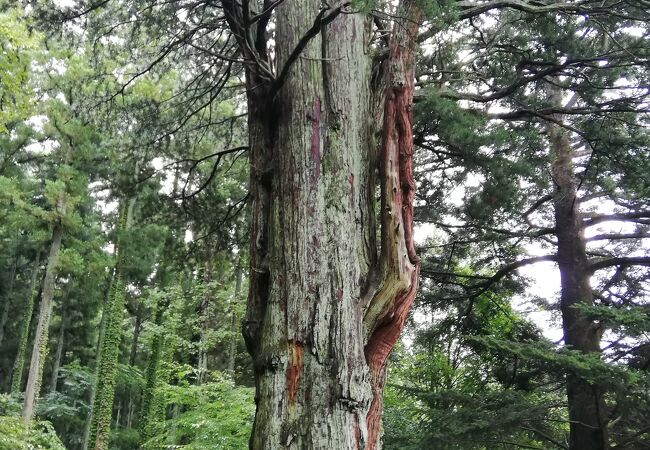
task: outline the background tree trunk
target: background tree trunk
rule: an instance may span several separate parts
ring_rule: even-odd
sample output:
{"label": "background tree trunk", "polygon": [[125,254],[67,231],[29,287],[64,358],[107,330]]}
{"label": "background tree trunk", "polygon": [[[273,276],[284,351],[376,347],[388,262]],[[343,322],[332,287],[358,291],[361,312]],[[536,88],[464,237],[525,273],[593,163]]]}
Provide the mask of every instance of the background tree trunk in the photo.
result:
{"label": "background tree trunk", "polygon": [[57,347],[54,358],[53,362],[51,378],[50,382],[50,386],[49,393],[55,393],[57,388],[59,371],[63,352],[64,345],[65,329],[65,321],[62,317],[61,321],[58,338],[57,339]]}
{"label": "background tree trunk", "polygon": [[240,263],[238,261],[235,271],[235,284],[234,299],[232,307],[233,311],[231,313],[232,318],[231,321],[231,329],[233,334],[230,339],[228,356],[227,371],[232,375],[235,371],[235,362],[237,351],[237,337],[236,333],[237,325],[237,319],[236,309],[241,291],[242,280],[243,276],[243,271]]}
{"label": "background tree trunk", "polygon": [[11,394],[17,394],[21,391],[22,385],[24,367],[28,342],[30,326],[32,318],[35,299],[38,291],[37,285],[38,279],[38,273],[40,266],[40,251],[36,257],[31,275],[29,296],[26,304],[20,331],[17,354],[12,374],[12,379]]}
{"label": "background tree trunk", "polygon": [[[43,283],[38,322],[35,335],[26,389],[22,415],[26,426],[33,417],[37,397],[39,393],[42,379],[44,361],[47,353],[49,324],[52,311],[58,260],[63,234],[63,229],[60,219],[54,224],[46,271]],[[65,214],[65,205],[59,205],[61,216]]]}
{"label": "background tree trunk", "polygon": [[6,322],[7,324],[8,315],[13,294],[13,289],[15,282],[16,272],[17,258],[14,258],[9,274],[8,281],[8,287],[4,295],[4,299],[2,313],[0,317],[0,346],[4,339]]}
{"label": "background tree trunk", "polygon": [[[558,261],[561,277],[561,297],[560,302],[562,314],[565,345],[571,349],[578,350],[585,353],[600,352],[601,328],[594,322],[575,309],[575,305],[593,305],[593,297],[590,282],[591,272],[589,267],[582,221],[578,208],[576,181],[572,161],[573,153],[567,131],[555,124],[547,123],[547,133],[550,141],[552,164],[551,169],[555,186],[554,199],[556,233],[558,244]],[[567,390],[570,426],[570,450],[592,449],[597,450],[609,448],[607,433],[607,416],[602,392],[599,387],[581,378],[571,372],[567,376]],[[551,94],[552,100],[556,106],[562,106],[559,89],[552,89]]]}

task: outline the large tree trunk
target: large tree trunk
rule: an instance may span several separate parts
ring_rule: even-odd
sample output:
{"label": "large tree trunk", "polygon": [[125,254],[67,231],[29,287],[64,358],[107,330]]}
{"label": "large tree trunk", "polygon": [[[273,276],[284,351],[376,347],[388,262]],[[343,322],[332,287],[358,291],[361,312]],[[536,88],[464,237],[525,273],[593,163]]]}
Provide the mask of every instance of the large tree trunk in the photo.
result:
{"label": "large tree trunk", "polygon": [[[417,287],[417,264],[412,239],[411,113],[413,57],[410,44],[417,25],[417,16],[398,25],[388,64],[391,74],[387,94],[381,163],[382,209],[381,255],[376,242],[375,172],[377,147],[371,143],[377,124],[373,122],[368,17],[335,8],[322,10],[319,0],[282,3],[277,9],[275,42],[278,68],[276,81],[267,83],[250,70],[247,74],[250,142],[252,217],[250,290],[244,332],[255,370],[257,411],[250,443],[251,449],[378,449],[381,402],[387,357],[396,341]],[[236,30],[239,19],[236,3],[224,2],[230,25]],[[316,26],[318,30],[303,47],[305,33]],[[413,10],[400,11],[409,17]],[[302,47],[299,57],[293,50]]]}
{"label": "large tree trunk", "polygon": [[[58,260],[63,234],[63,228],[60,220],[55,223],[53,230],[46,271],[43,283],[39,314],[32,352],[28,378],[26,388],[22,414],[24,422],[28,425],[33,416],[37,397],[39,393],[43,374],[43,366],[48,347],[48,335],[50,319],[52,311]],[[61,216],[65,215],[65,205],[62,199],[58,206]]]}
{"label": "large tree trunk", "polygon": [[[548,123],[547,130],[551,148],[552,166],[552,174],[555,185],[554,199],[556,234],[558,242],[558,261],[561,277],[561,306],[565,345],[571,349],[578,350],[585,353],[600,352],[600,341],[602,330],[595,322],[587,318],[574,307],[578,305],[593,305],[593,298],[590,282],[591,273],[588,262],[584,233],[584,229],[578,207],[576,181],[572,161],[573,154],[567,131],[557,125]],[[567,390],[570,426],[570,450],[599,450],[609,448],[607,433],[607,416],[602,392],[599,387],[573,373],[567,373]],[[562,106],[559,89],[551,89],[552,100],[556,106]]]}
{"label": "large tree trunk", "polygon": [[[144,443],[152,436],[156,422],[164,418],[164,405],[156,391],[160,381],[160,365],[165,349],[165,336],[161,329],[164,322],[164,313],[168,309],[173,294],[167,293],[162,298],[158,298],[155,305],[153,322],[155,327],[149,350],[149,354],[144,376],[145,384],[142,394],[142,400],[139,418],[140,442]],[[172,274],[168,263],[174,244],[174,236],[181,235],[181,230],[177,229],[174,233],[168,233],[163,250],[158,273],[158,285],[161,290],[166,289],[171,282],[170,278]],[[177,191],[178,177],[178,172],[174,176],[173,193]],[[179,275],[175,283],[181,284]],[[168,349],[168,354],[173,354],[173,349]],[[173,330],[165,330],[165,332],[173,334]],[[163,381],[167,381],[163,374]]]}

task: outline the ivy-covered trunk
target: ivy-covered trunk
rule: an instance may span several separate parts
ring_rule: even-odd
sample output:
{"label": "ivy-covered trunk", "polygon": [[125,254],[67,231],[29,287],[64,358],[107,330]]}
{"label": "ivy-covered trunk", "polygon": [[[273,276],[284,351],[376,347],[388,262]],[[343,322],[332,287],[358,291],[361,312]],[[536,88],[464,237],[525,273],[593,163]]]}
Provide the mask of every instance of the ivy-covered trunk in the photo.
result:
{"label": "ivy-covered trunk", "polygon": [[[48,338],[49,326],[52,310],[58,261],[63,234],[63,227],[60,218],[54,223],[46,271],[43,283],[38,321],[35,334],[27,383],[25,393],[22,416],[26,425],[28,425],[33,416],[37,398],[39,394],[43,375],[43,367],[48,348]],[[61,196],[57,205],[60,217],[64,216],[66,208],[65,201]]]}
{"label": "ivy-covered trunk", "polygon": [[[555,223],[558,246],[557,256],[561,277],[561,306],[565,344],[568,348],[586,353],[600,352],[600,341],[602,330],[594,321],[584,316],[576,307],[582,305],[589,306],[593,304],[593,296],[590,283],[591,272],[587,257],[583,223],[579,210],[576,181],[572,160],[573,154],[567,130],[558,125],[548,123],[547,134],[550,142],[552,163],[551,170],[555,186],[554,199]],[[573,373],[568,373],[566,383],[570,425],[569,450],[599,450],[609,448],[607,433],[607,416],[602,392],[597,385]],[[560,90],[552,89],[551,96],[556,106],[561,106]],[[559,123],[562,117],[557,117]]]}
{"label": "ivy-covered trunk", "polygon": [[40,264],[40,251],[36,256],[30,279],[30,287],[29,296],[24,311],[22,322],[20,328],[20,333],[18,343],[18,349],[12,373],[11,394],[17,394],[21,391],[22,385],[24,367],[28,342],[29,332],[33,312],[34,304],[38,289],[37,287],[38,275]]}
{"label": "ivy-covered trunk", "polygon": [[118,362],[122,332],[122,323],[126,285],[123,277],[124,251],[121,245],[120,236],[130,229],[133,219],[133,212],[136,200],[135,195],[127,200],[121,207],[116,226],[116,262],[108,299],[103,311],[104,329],[98,352],[98,360],[96,372],[96,383],[91,413],[88,447],[97,450],[104,450],[108,448],[115,389],[115,375]]}
{"label": "ivy-covered trunk", "polygon": [[140,435],[141,443],[145,442],[152,437],[155,424],[160,418],[158,415],[160,407],[157,403],[156,390],[159,384],[160,378],[160,368],[162,355],[164,351],[164,337],[160,329],[163,324],[164,311],[169,304],[161,299],[159,299],[156,305],[153,323],[156,328],[151,343],[147,365],[145,371],[145,384],[142,397],[142,406],[140,414]]}
{"label": "ivy-covered trunk", "polygon": [[[244,334],[254,362],[257,410],[250,445],[251,449],[379,449],[381,405],[387,357],[398,337],[417,286],[418,264],[412,240],[412,201],[414,190],[411,168],[412,147],[411,108],[413,81],[413,39],[419,17],[408,1],[401,13],[407,18],[396,26],[387,63],[381,67],[387,77],[380,91],[371,89],[372,63],[369,50],[370,17],[341,8],[323,8],[319,0],[282,3],[276,10],[276,40],[277,76],[269,82],[250,68],[247,73],[251,177],[252,217],[250,287]],[[376,145],[375,131],[382,126],[376,122],[372,96],[386,94],[382,146]],[[223,2],[231,28],[236,30],[242,21],[236,2]],[[376,210],[376,183],[382,187],[381,213]],[[245,35],[238,35],[243,53],[251,50]],[[376,242],[378,217],[381,223],[381,246]],[[315,26],[318,32],[306,38]],[[379,180],[374,174],[380,165]]]}
{"label": "ivy-covered trunk", "polygon": [[[166,371],[170,370],[161,367],[168,358],[174,352],[174,348],[165,342],[165,333],[174,334],[174,330],[165,329],[165,313],[169,307],[174,293],[167,292],[156,300],[153,316],[154,333],[151,340],[144,378],[145,385],[142,394],[142,400],[139,418],[140,440],[141,446],[154,435],[156,423],[164,420],[164,402],[161,398],[161,394],[157,391],[160,384],[167,381]],[[173,234],[179,235],[182,230],[178,229],[173,233],[167,234],[157,275],[160,289],[165,289],[171,287],[171,273],[169,261],[173,259],[169,256],[173,250]],[[182,276],[178,275],[174,283],[178,285],[182,285]],[[174,179],[174,192],[176,192],[178,177],[178,172]]]}

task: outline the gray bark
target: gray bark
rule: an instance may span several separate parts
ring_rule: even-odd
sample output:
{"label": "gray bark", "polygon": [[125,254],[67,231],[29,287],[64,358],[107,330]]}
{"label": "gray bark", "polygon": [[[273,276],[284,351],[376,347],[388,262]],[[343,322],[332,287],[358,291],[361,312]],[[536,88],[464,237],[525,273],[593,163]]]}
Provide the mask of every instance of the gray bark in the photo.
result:
{"label": "gray bark", "polygon": [[[369,369],[365,361],[362,336],[363,292],[373,259],[373,228],[372,184],[368,168],[370,164],[368,109],[370,101],[370,61],[365,53],[366,25],[362,15],[347,15],[336,19],[321,36],[314,37],[293,66],[277,98],[277,141],[273,149],[274,169],[270,202],[269,261],[270,286],[254,363],[257,374],[257,413],[251,443],[252,449],[354,449],[358,444],[359,436],[366,436],[365,418],[372,398]],[[284,44],[276,49],[279,71],[287,62],[289,55],[319,12],[320,1],[285,3],[277,9],[277,40]]]}

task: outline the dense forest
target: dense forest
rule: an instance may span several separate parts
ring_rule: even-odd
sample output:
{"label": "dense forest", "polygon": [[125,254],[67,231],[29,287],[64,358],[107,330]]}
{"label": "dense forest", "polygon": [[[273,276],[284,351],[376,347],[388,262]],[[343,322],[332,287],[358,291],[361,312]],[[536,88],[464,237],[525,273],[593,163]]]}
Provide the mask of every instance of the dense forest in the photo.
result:
{"label": "dense forest", "polygon": [[0,0],[0,450],[43,449],[93,450],[168,449],[279,450],[562,449],[571,450],[650,449],[650,1],[641,0]]}

